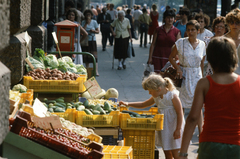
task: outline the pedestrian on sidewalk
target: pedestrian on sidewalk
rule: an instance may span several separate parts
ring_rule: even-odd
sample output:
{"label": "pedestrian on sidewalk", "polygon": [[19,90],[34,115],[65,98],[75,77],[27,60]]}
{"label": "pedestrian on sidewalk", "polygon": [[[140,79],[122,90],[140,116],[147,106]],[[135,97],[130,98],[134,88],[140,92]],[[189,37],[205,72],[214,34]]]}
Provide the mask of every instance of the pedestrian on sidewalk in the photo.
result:
{"label": "pedestrian on sidewalk", "polygon": [[210,30],[206,29],[207,25],[208,27],[210,22],[210,17],[208,15],[204,14],[198,14],[195,16],[195,20],[197,20],[200,25],[200,31],[197,36],[197,39],[204,41],[206,39],[204,38],[212,37],[214,36],[212,32]]}
{"label": "pedestrian on sidewalk", "polygon": [[[78,23],[78,14],[75,8],[69,8],[66,14],[67,20],[69,20],[75,23],[80,25],[80,33],[82,36],[83,37],[79,40],[82,41],[86,38],[87,38],[88,34],[84,28]],[[82,52],[81,46],[79,42],[78,44],[78,27],[75,28],[74,46],[74,52]],[[73,54],[72,57],[74,59],[74,63],[77,64],[83,64],[83,62],[82,55],[78,54]],[[79,50],[76,49],[79,48]]]}
{"label": "pedestrian on sidewalk", "polygon": [[105,7],[102,9],[102,13],[99,14],[98,17],[97,21],[100,25],[100,30],[102,34],[102,51],[105,51],[106,49],[107,39],[110,38],[110,28],[111,16],[108,12],[107,14],[107,10]]}
{"label": "pedestrian on sidewalk", "polygon": [[226,15],[226,22],[229,27],[229,31],[225,36],[234,40],[236,46],[237,52],[239,59],[238,57],[239,62],[238,60],[238,65],[235,71],[239,76],[240,74],[240,9],[237,8],[233,10]]}
{"label": "pedestrian on sidewalk", "polygon": [[129,7],[126,12],[126,16],[124,17],[128,18],[129,21],[131,26],[131,32],[132,38],[136,39],[134,38],[136,38],[134,34],[133,21],[132,15],[129,13],[131,13],[131,9]]}
{"label": "pedestrian on sidewalk", "polygon": [[184,118],[182,110],[182,106],[179,97],[179,92],[174,85],[171,79],[166,77],[167,78],[162,78],[162,76],[155,74],[151,74],[150,76],[143,80],[142,85],[144,89],[149,91],[149,94],[153,96],[149,98],[149,99],[143,102],[126,102],[120,101],[118,105],[124,105],[136,108],[146,108],[151,106],[155,103],[158,107],[158,112],[164,115],[163,130],[159,131],[156,131],[155,144],[162,147],[165,155],[165,159],[178,159],[178,153],[181,147],[182,135],[184,127]]}
{"label": "pedestrian on sidewalk", "polygon": [[148,32],[149,36],[149,44],[151,43],[153,34],[154,34],[155,29],[159,26],[158,22],[159,14],[157,10],[157,6],[158,5],[154,4],[152,6],[152,11],[150,13],[150,17],[152,21],[152,23],[150,23]]}
{"label": "pedestrian on sidewalk", "polygon": [[[126,18],[125,17],[125,12],[122,10],[118,12],[118,19],[117,19],[112,23],[111,24],[110,28],[113,35],[115,39],[114,46],[114,57],[116,60],[117,58],[119,62],[118,66],[118,70],[125,69],[126,69],[125,59],[128,57],[127,52],[129,44],[129,40],[132,41],[131,30],[130,31],[131,27],[129,20]],[[114,32],[113,27],[115,27],[115,31]]]}
{"label": "pedestrian on sidewalk", "polygon": [[[85,20],[81,22],[83,27],[88,33],[88,46],[83,46],[82,48],[83,52],[87,52],[92,53],[96,60],[96,76],[99,76],[98,69],[98,62],[97,49],[96,38],[95,34],[98,34],[99,32],[99,28],[98,30],[99,25],[98,25],[97,21],[92,19],[94,15],[90,9],[86,9],[84,12]],[[86,64],[86,68],[89,68],[89,63],[93,63],[93,59],[90,56],[84,55],[84,63]]]}
{"label": "pedestrian on sidewalk", "polygon": [[[106,11],[111,15],[111,23],[116,19],[117,19],[118,12],[114,9],[114,5],[112,2],[109,6],[109,10]],[[111,33],[110,35],[109,42],[112,47],[113,45],[114,37]]]}
{"label": "pedestrian on sidewalk", "polygon": [[[169,57],[169,60],[173,66],[177,71],[177,78],[183,78],[181,88],[179,88],[180,94],[179,98],[180,97],[184,111],[185,108],[191,108],[193,100],[195,90],[197,83],[203,76],[203,70],[206,52],[206,50],[205,43],[197,38],[197,35],[200,30],[200,24],[195,20],[190,20],[186,25],[187,29],[187,33],[188,37],[177,40],[173,49]],[[202,117],[198,122],[198,127],[199,135],[202,131]],[[177,65],[175,59],[176,55],[178,55],[180,65]]]}
{"label": "pedestrian on sidewalk", "polygon": [[[149,25],[152,21],[150,17],[147,13],[147,12],[146,8],[143,8],[142,11],[144,13],[139,16],[140,28],[140,47],[142,47],[143,35],[144,33],[144,47],[147,48],[147,37],[148,33]],[[146,26],[145,28],[141,27],[141,25],[145,25]]]}
{"label": "pedestrian on sidewalk", "polygon": [[149,52],[149,56],[148,63],[154,65],[154,72],[158,73],[162,71],[161,70],[165,65],[168,61],[169,56],[171,53],[171,49],[175,42],[180,38],[181,38],[180,30],[173,26],[173,24],[175,16],[175,12],[171,9],[167,10],[166,10],[163,15],[163,20],[164,24],[160,27],[156,28],[155,32],[154,33],[153,39]]}
{"label": "pedestrian on sidewalk", "polygon": [[190,10],[189,9],[185,7],[185,8],[180,9],[179,13],[180,15],[180,20],[176,21],[174,24],[174,26],[180,30],[181,32],[181,37],[183,37],[181,38],[186,37],[185,31],[186,33],[186,25],[188,21],[188,17],[190,13]]}
{"label": "pedestrian on sidewalk", "polygon": [[134,11],[133,16],[134,24],[133,22],[134,30],[137,31],[137,35],[139,36],[140,30],[140,26],[139,17],[142,13],[143,14],[141,10],[140,11],[141,6],[139,5],[138,4],[136,8],[138,8]]}
{"label": "pedestrian on sidewalk", "polygon": [[207,48],[207,59],[213,70],[213,74],[199,80],[197,85],[191,110],[187,119],[183,135],[182,144],[180,152],[180,159],[187,159],[187,154],[190,141],[197,123],[201,117],[200,113],[203,106],[204,105],[205,110],[203,130],[200,135],[199,142],[198,159],[240,159],[240,126],[239,122],[240,116],[240,84],[240,76],[234,73],[238,62],[238,58],[234,41],[232,39],[224,37],[216,37],[211,40]]}

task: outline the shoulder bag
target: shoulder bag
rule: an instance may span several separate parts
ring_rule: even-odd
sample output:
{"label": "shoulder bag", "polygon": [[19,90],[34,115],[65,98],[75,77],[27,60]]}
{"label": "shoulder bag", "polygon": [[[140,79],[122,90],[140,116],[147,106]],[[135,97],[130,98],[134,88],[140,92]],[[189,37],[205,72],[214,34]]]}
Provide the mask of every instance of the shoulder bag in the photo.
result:
{"label": "shoulder bag", "polygon": [[[182,81],[184,77],[182,77],[182,79],[177,78],[176,80],[177,72],[177,70],[176,69],[172,67],[168,67],[164,72],[163,78],[164,77],[168,77],[172,80],[176,87],[181,87],[182,83]],[[183,39],[183,64],[184,62],[184,40],[186,39]]]}
{"label": "shoulder bag", "polygon": [[[148,27],[147,23],[141,23],[140,25],[140,29],[142,32],[146,32]],[[145,18],[143,13],[142,17],[143,16],[145,22]]]}

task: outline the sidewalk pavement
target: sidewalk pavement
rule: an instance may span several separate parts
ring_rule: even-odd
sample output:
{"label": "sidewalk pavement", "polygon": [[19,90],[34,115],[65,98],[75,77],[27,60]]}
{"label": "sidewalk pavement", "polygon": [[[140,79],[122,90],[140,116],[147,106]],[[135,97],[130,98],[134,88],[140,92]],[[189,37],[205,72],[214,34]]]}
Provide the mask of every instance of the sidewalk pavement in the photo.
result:
{"label": "sidewalk pavement", "polygon": [[[143,89],[141,84],[143,76],[144,69],[143,64],[146,64],[148,59],[150,44],[147,45],[147,48],[139,47],[140,43],[140,40],[133,40],[133,45],[135,53],[135,57],[127,58],[126,63],[126,70],[117,70],[118,64],[118,60],[114,58],[114,67],[112,70],[113,54],[113,47],[115,46],[110,46],[108,41],[107,44],[106,51],[102,51],[101,38],[101,33],[96,36],[97,42],[98,58],[99,74],[100,76],[96,78],[101,88],[105,89],[106,91],[110,88],[115,88],[119,91],[119,96],[118,100],[126,101],[130,102],[137,101],[145,101],[151,97],[147,91]],[[189,155],[188,159],[196,159],[197,155],[198,143],[198,131],[196,128],[192,138],[192,143],[190,146],[188,151]],[[164,154],[161,148],[159,150],[159,159],[164,159]],[[189,113],[190,109],[185,110],[185,120]],[[149,36],[148,39],[149,42]]]}

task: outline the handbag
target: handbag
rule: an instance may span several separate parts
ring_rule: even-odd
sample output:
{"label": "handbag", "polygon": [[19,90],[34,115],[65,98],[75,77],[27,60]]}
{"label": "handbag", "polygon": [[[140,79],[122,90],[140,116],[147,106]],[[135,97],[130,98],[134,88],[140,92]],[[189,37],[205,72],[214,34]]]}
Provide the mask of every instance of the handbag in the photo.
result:
{"label": "handbag", "polygon": [[[168,67],[164,72],[163,77],[167,77],[171,79],[175,85],[177,87],[181,87],[183,78],[185,77],[182,77],[182,79],[178,79],[174,78],[177,76],[177,70],[176,69],[172,67]],[[183,63],[184,61],[184,39],[183,41]]]}
{"label": "handbag", "polygon": [[148,64],[143,64],[144,66],[143,79],[149,76],[151,72],[154,72],[154,65]]}
{"label": "handbag", "polygon": [[132,43],[130,41],[129,44],[127,53],[127,57],[130,58],[132,57]]}
{"label": "handbag", "polygon": [[81,47],[85,47],[88,46],[88,35],[85,39],[80,42]]}
{"label": "handbag", "polygon": [[[149,26],[145,23],[141,23],[140,26],[140,30],[143,32],[147,31],[148,27]],[[145,21],[144,15],[142,15],[144,19]]]}

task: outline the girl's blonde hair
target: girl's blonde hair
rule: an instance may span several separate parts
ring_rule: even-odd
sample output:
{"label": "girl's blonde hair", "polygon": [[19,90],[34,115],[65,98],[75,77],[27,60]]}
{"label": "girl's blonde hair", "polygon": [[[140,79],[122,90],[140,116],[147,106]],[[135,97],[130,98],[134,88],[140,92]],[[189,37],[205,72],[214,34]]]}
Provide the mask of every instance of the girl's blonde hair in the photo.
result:
{"label": "girl's blonde hair", "polygon": [[161,87],[165,87],[169,89],[168,90],[172,91],[172,90],[176,89],[176,88],[173,83],[171,79],[167,77],[164,78],[160,75],[155,73],[151,73],[149,77],[145,78],[142,83],[142,87],[146,90],[152,89],[153,90],[158,90],[160,86]]}

